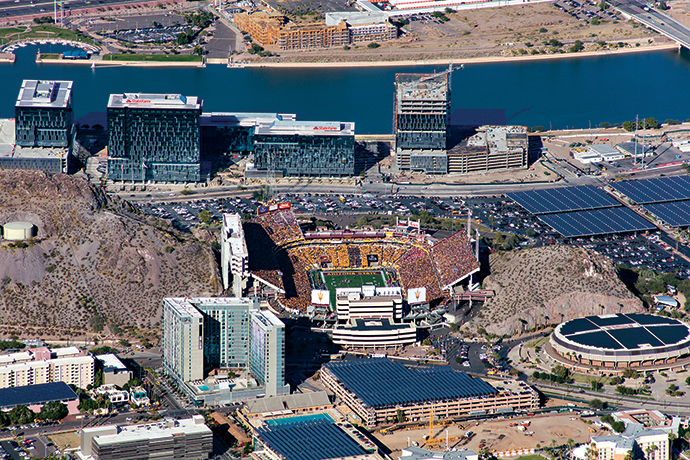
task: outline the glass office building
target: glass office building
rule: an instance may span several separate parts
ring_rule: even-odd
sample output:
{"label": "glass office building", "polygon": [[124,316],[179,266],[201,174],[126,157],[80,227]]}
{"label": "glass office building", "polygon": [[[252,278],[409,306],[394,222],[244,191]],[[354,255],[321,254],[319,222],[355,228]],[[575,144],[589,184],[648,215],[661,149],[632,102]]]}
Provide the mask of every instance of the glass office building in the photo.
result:
{"label": "glass office building", "polygon": [[192,96],[188,97],[177,94],[111,94],[107,109],[108,129],[108,178],[115,181],[196,182],[201,181],[201,146],[200,119],[202,108],[202,101]]}
{"label": "glass office building", "polygon": [[255,169],[259,171],[275,171],[285,176],[352,176],[355,170],[355,137],[354,123],[328,122],[303,122],[279,120],[271,123],[261,123],[254,129],[254,151]]}
{"label": "glass office building", "polygon": [[23,147],[66,147],[70,145],[73,121],[73,114],[71,97],[73,81],[54,81],[24,80],[21,87],[15,107],[15,129],[16,145]]}

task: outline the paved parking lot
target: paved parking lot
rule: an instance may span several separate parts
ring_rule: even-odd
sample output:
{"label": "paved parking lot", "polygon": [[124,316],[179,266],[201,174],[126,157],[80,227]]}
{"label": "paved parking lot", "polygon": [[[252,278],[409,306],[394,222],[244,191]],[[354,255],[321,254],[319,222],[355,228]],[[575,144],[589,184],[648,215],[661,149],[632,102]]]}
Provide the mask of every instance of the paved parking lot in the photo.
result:
{"label": "paved parking lot", "polygon": [[[465,223],[465,209],[472,209],[473,219],[493,231],[514,233],[525,238],[524,246],[538,246],[560,243],[591,249],[609,257],[616,263],[623,263],[631,267],[644,267],[663,272],[673,272],[684,278],[690,277],[690,263],[683,259],[670,253],[671,248],[656,232],[648,235],[617,235],[587,238],[563,239],[549,227],[509,199],[504,197],[469,198],[453,197],[449,198],[421,197],[364,197],[349,195],[308,194],[287,194],[276,198],[280,201],[290,201],[295,214],[314,214],[326,220],[331,219],[339,225],[346,225],[363,215],[376,214],[396,214],[407,216],[414,212],[427,211],[437,217],[456,217],[459,226]],[[175,227],[183,231],[189,231],[199,224],[199,213],[204,210],[211,212],[211,223],[221,223],[223,213],[255,214],[258,202],[252,198],[216,198],[179,203],[147,203],[140,206],[144,213],[170,220]]]}
{"label": "paved parking lot", "polygon": [[580,21],[590,23],[595,17],[601,20],[620,20],[620,17],[610,7],[605,10],[599,8],[599,3],[593,0],[589,0],[580,2],[574,0],[568,1],[559,0],[553,3],[556,7],[569,14]]}

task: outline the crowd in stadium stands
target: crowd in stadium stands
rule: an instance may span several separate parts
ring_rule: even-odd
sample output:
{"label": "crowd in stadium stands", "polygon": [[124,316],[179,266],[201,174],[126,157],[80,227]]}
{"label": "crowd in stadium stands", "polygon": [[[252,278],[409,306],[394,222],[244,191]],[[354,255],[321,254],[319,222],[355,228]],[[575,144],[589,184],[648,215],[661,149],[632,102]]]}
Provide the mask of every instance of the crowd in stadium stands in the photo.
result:
{"label": "crowd in stadium stands", "polygon": [[440,298],[442,294],[439,284],[439,280],[435,268],[428,252],[418,247],[412,247],[403,257],[398,260],[397,264],[403,290],[405,290],[421,287],[426,287],[427,291],[427,300]]}
{"label": "crowd in stadium stands", "polygon": [[446,286],[454,282],[479,268],[479,265],[466,234],[463,232],[458,232],[435,244],[431,249],[431,253],[432,259],[436,267],[442,286]]}
{"label": "crowd in stadium stands", "polygon": [[269,236],[278,247],[291,241],[305,238],[300,227],[291,211],[286,210],[267,213],[254,217],[251,222],[260,224]]}
{"label": "crowd in stadium stands", "polygon": [[334,268],[340,269],[341,268],[350,268],[349,257],[347,248],[344,244],[340,244],[336,246],[336,257],[334,261],[333,259]]}

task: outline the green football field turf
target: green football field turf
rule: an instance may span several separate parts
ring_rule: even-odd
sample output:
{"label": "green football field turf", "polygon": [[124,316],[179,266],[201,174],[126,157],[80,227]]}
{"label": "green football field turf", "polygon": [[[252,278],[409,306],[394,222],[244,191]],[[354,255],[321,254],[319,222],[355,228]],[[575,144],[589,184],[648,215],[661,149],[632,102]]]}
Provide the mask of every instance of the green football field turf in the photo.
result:
{"label": "green football field turf", "polygon": [[382,271],[378,270],[339,271],[334,271],[329,270],[319,272],[318,275],[325,284],[327,289],[330,291],[331,305],[335,306],[336,298],[336,288],[358,288],[365,285],[373,285],[377,287],[385,287],[386,283],[385,276]]}

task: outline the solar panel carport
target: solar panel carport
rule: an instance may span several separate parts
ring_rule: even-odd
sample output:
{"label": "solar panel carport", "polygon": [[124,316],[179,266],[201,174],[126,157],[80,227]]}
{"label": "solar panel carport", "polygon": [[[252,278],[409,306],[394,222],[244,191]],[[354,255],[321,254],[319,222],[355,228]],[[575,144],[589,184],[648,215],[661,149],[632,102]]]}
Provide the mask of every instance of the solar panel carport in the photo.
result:
{"label": "solar panel carport", "polygon": [[613,189],[624,195],[637,204],[646,204],[685,200],[690,200],[690,176],[674,176],[660,178],[614,182],[610,184]]}
{"label": "solar panel carport", "polygon": [[483,380],[471,377],[463,372],[455,371],[448,366],[408,369],[403,365],[384,358],[373,358],[369,359],[333,362],[323,365],[340,380],[345,387],[355,394],[367,405],[371,407],[390,406],[437,400],[478,397],[497,394],[497,390]]}
{"label": "solar panel carport", "polygon": [[336,425],[324,419],[262,427],[257,429],[256,433],[260,441],[267,447],[285,460],[320,460],[368,455],[368,452]]}
{"label": "solar panel carport", "polygon": [[598,209],[618,206],[622,205],[609,195],[593,186],[589,185],[566,187],[518,192],[508,194],[507,196],[531,213],[535,215],[570,211]]}
{"label": "solar panel carport", "polygon": [[551,214],[538,215],[539,219],[567,238],[603,235],[654,230],[655,226],[628,208],[624,207]]}
{"label": "solar panel carport", "polygon": [[662,203],[648,204],[642,207],[648,212],[656,216],[671,227],[685,227],[690,226],[690,200],[686,200],[684,201],[666,202]]}

